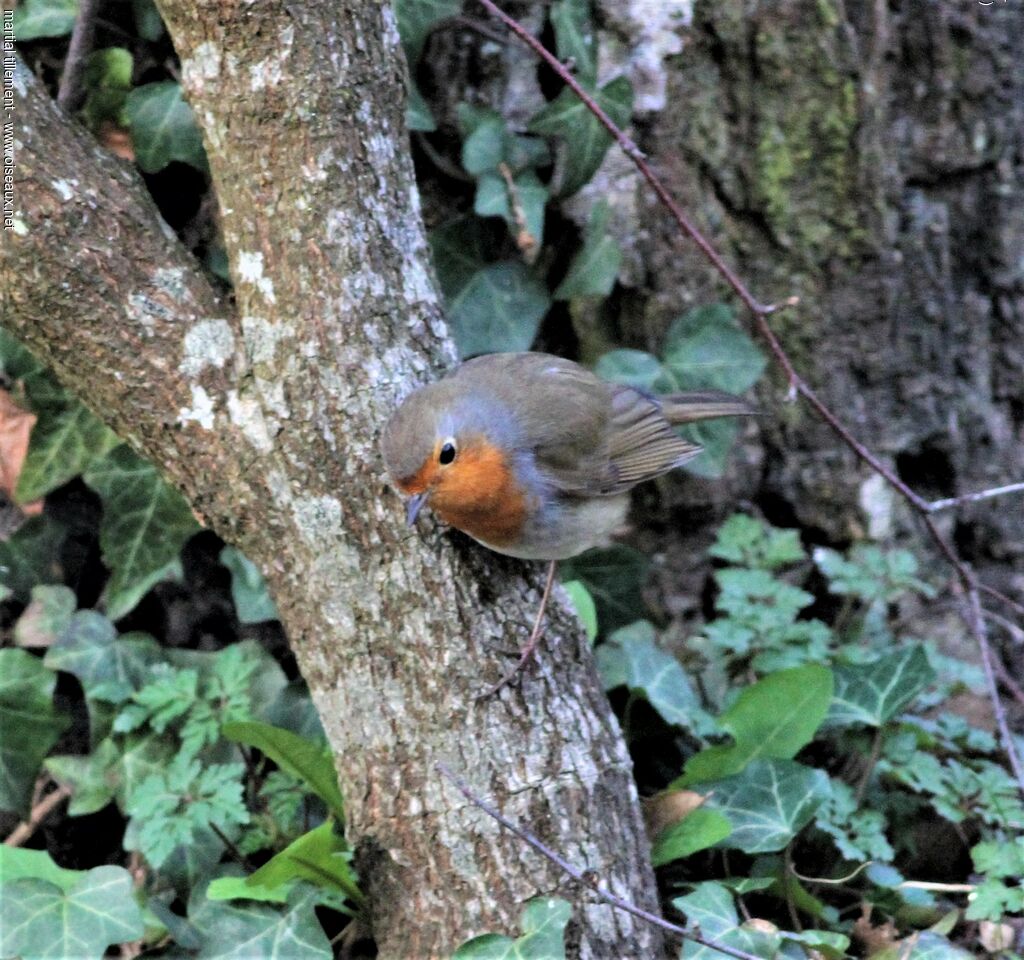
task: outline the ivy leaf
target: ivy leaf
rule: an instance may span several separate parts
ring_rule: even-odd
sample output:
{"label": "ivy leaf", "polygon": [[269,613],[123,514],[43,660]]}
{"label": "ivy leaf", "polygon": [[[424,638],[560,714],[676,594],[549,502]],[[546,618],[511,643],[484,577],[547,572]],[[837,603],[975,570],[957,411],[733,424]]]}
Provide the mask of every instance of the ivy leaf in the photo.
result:
{"label": "ivy leaf", "polygon": [[83,875],[85,871],[64,869],[56,864],[48,852],[0,844],[0,887],[7,883],[18,879],[29,878],[44,880],[55,885],[64,892],[69,891]]}
{"label": "ivy leaf", "polygon": [[536,898],[527,904],[521,916],[522,936],[516,939],[496,934],[487,934],[474,938],[460,946],[453,955],[452,960],[565,960],[565,928],[571,916],[571,907],[569,903],[557,898]]}
{"label": "ivy leaf", "polygon": [[429,233],[429,242],[438,280],[445,298],[450,301],[462,291],[477,273],[485,267],[484,250],[487,240],[485,226],[479,218],[472,216],[463,216],[435,228]]}
{"label": "ivy leaf", "polygon": [[69,718],[54,707],[53,698],[56,676],[44,666],[41,660],[20,649],[2,649],[0,653],[0,729],[4,730],[0,742],[0,810],[23,815],[27,814],[34,782],[43,759],[69,724]]}
{"label": "ivy leaf", "polygon": [[674,860],[682,859],[702,850],[706,849],[725,839],[731,833],[732,827],[728,819],[718,811],[698,807],[679,821],[665,828],[655,839],[652,845],[651,857],[654,867],[661,866]]}
{"label": "ivy leaf", "polygon": [[612,633],[606,642],[597,649],[597,661],[606,689],[624,686],[643,696],[668,723],[705,735],[718,731],[715,722],[701,707],[700,701],[680,663],[671,654],[656,645],[654,627],[647,621],[638,621]]}
{"label": "ivy leaf", "polygon": [[275,889],[299,879],[306,880],[321,888],[336,890],[358,904],[364,899],[350,864],[351,851],[346,841],[336,833],[332,821],[328,820],[316,828],[302,835],[247,878],[246,885],[253,888]]}
{"label": "ivy leaf", "polygon": [[[582,297],[607,297],[615,284],[621,263],[621,252],[615,240],[607,232],[609,209],[607,201],[600,201],[594,208],[584,235],[584,244],[572,261],[563,280],[552,294],[556,300],[567,300]],[[627,353],[642,353],[639,351],[620,351]]]}
{"label": "ivy leaf", "polygon": [[140,37],[151,42],[156,42],[161,39],[165,31],[163,22],[153,0],[132,0],[133,13],[136,29]]}
{"label": "ivy leaf", "polygon": [[76,20],[79,6],[78,0],[22,0],[14,10],[13,35],[19,41],[24,42],[45,37],[60,37],[70,34]]}
{"label": "ivy leaf", "polygon": [[[779,935],[739,924],[739,920],[730,891],[724,885],[714,882],[705,882],[697,885],[692,893],[674,900],[672,905],[687,917],[689,928],[698,930],[708,940],[764,958],[777,957],[781,939]],[[680,954],[681,960],[717,960],[723,955],[713,948],[686,941]]]}
{"label": "ivy leaf", "polygon": [[740,394],[756,383],[765,369],[767,359],[737,322],[731,309],[722,303],[695,308],[674,323],[667,336],[663,362],[672,390],[718,389]]}
{"label": "ivy leaf", "polygon": [[809,768],[790,760],[758,759],[749,763],[740,774],[701,787],[709,792],[705,807],[719,811],[731,822],[733,829],[729,837],[721,842],[722,846],[750,853],[764,853],[782,849],[811,819],[829,794],[828,777],[823,771]]}
{"label": "ivy leaf", "polygon": [[3,956],[19,956],[27,960],[38,958],[100,960],[108,946],[139,939],[144,931],[142,914],[134,898],[131,877],[124,868],[113,866],[101,866],[88,871],[67,891],[47,880],[23,878],[4,885],[4,895],[0,903],[0,950]]}
{"label": "ivy leaf", "polygon": [[531,274],[524,264],[517,261],[504,261],[487,266],[476,272],[459,292],[448,303],[448,313],[452,334],[463,358],[485,353],[522,351],[528,349],[536,336],[541,320],[551,304],[545,286]]}
{"label": "ivy leaf", "polygon": [[396,0],[394,9],[399,33],[408,63],[410,72],[414,70],[421,56],[423,47],[430,32],[438,22],[459,13],[462,7],[462,0]]}
{"label": "ivy leaf", "polygon": [[113,572],[106,589],[108,617],[115,621],[132,610],[144,594],[163,576],[168,564],[176,560],[183,543],[200,528],[183,497],[163,480],[155,467],[143,460],[122,444],[92,464],[84,476],[85,481],[103,500],[103,518],[100,530],[100,541],[104,562]]}
{"label": "ivy leaf", "polygon": [[119,761],[119,752],[113,742],[107,738],[93,753],[84,756],[70,755],[49,757],[44,763],[44,767],[58,783],[71,789],[72,793],[68,811],[69,816],[81,816],[93,813],[103,808],[114,799],[117,765]]}
{"label": "ivy leaf", "polygon": [[220,552],[219,561],[231,571],[231,593],[239,621],[244,624],[256,623],[280,619],[276,606],[271,598],[262,574],[255,564],[234,547],[227,546]]}
{"label": "ivy leaf", "polygon": [[[564,141],[564,164],[560,171],[559,196],[571,196],[591,179],[599,167],[613,138],[569,88],[565,88],[558,97],[536,113],[529,123],[529,130],[536,134],[561,137]],[[633,101],[632,87],[626,77],[618,77],[596,91],[585,87],[609,117],[622,129],[629,123]]]}
{"label": "ivy leaf", "polygon": [[715,543],[709,550],[710,555],[734,565],[771,571],[803,561],[806,556],[797,530],[781,530],[770,527],[762,521],[744,514],[733,514],[719,529]]}
{"label": "ivy leaf", "polygon": [[549,17],[555,33],[556,49],[559,61],[572,61],[575,75],[583,86],[592,86],[597,80],[597,58],[592,26],[589,0],[557,0],[552,4]]}
{"label": "ivy leaf", "polygon": [[411,131],[431,132],[437,129],[437,124],[429,105],[416,84],[410,77],[407,82],[408,87],[405,120],[407,129]]}
{"label": "ivy leaf", "polygon": [[872,663],[840,665],[835,668],[835,696],[825,722],[825,727],[832,728],[864,724],[873,727],[880,727],[895,716],[916,698],[936,677],[922,645],[914,645],[896,651]]}
{"label": "ivy leaf", "polygon": [[627,385],[643,391],[653,391],[663,376],[661,363],[652,355],[643,351],[630,349],[617,349],[602,355],[595,366],[595,373],[603,379],[613,382]]}
{"label": "ivy leaf", "polygon": [[322,743],[315,743],[288,730],[255,721],[224,724],[222,731],[224,737],[232,741],[256,747],[281,768],[307,784],[314,793],[322,799],[329,810],[337,817],[339,822],[344,822],[344,804],[337,782],[337,775],[329,747]]}
{"label": "ivy leaf", "polygon": [[574,609],[583,626],[589,640],[593,643],[598,633],[598,622],[595,602],[584,584],[577,580],[572,580],[562,584],[572,603]]}
{"label": "ivy leaf", "polygon": [[241,899],[282,903],[287,901],[290,885],[284,884],[273,887],[250,885],[247,877],[231,876],[226,876],[212,880],[207,888],[207,898],[211,900],[230,900]]}
{"label": "ivy leaf", "polygon": [[12,596],[23,602],[29,602],[31,589],[38,584],[61,579],[58,561],[67,532],[64,527],[47,514],[30,518],[5,540],[0,540],[0,583],[5,589],[7,596]]}
{"label": "ivy leaf", "polygon": [[618,545],[613,547],[590,550],[576,557],[561,562],[560,569],[566,580],[581,580],[593,597],[597,608],[599,621],[605,631],[611,631],[634,622],[639,618],[644,606],[641,594],[641,586],[649,567],[649,560],[642,554],[626,546]]}
{"label": "ivy leaf", "polygon": [[29,449],[18,480],[16,498],[19,503],[27,503],[44,496],[85,471],[92,462],[105,454],[121,441],[82,404],[77,403],[55,415],[43,416],[32,431]]}
{"label": "ivy leaf", "polygon": [[175,81],[169,80],[141,85],[133,89],[127,97],[125,105],[126,113],[132,135],[136,161],[143,171],[150,173],[158,172],[174,161],[183,162],[204,173],[208,168],[200,133],[191,108],[182,95],[181,86]]}
{"label": "ivy leaf", "polygon": [[219,901],[207,897],[206,884],[194,888],[189,903],[189,920],[203,943],[195,960],[250,960],[256,956],[264,960],[292,960],[299,957],[311,960],[331,960],[333,954],[329,942],[315,913],[316,897],[310,890],[299,891],[290,898],[285,910],[266,903]]}
{"label": "ivy leaf", "polygon": [[66,628],[76,608],[77,599],[73,591],[62,585],[33,586],[31,593],[31,601],[16,622],[13,631],[15,643],[22,647],[47,647],[53,644],[56,639]]}
{"label": "ivy leaf", "polygon": [[709,747],[687,760],[683,776],[672,785],[681,787],[723,778],[739,772],[750,762],[759,757],[790,759],[811,740],[828,711],[833,695],[833,678],[830,669],[812,664],[770,675],[743,690],[733,705],[718,718],[718,723],[734,737],[734,744]]}

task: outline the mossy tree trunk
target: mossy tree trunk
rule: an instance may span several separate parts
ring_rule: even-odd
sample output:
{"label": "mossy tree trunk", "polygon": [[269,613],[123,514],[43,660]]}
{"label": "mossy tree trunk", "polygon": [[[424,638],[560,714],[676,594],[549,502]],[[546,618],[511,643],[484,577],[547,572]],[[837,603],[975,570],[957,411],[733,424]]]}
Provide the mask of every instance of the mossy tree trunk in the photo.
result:
{"label": "mossy tree trunk", "polygon": [[139,181],[58,111],[23,68],[16,76],[18,230],[5,234],[0,263],[5,325],[48,360],[69,386],[172,477],[210,526],[243,548],[265,571],[336,756],[359,865],[382,958],[442,957],[467,937],[489,930],[515,932],[522,903],[537,894],[558,892],[576,901],[572,954],[587,957],[655,956],[660,938],[650,927],[568,888],[557,870],[474,808],[441,779],[434,765],[443,760],[506,812],[619,894],[653,910],[657,902],[629,759],[597,677],[585,638],[557,600],[537,670],[495,699],[473,699],[510,664],[504,653],[521,645],[538,601],[539,573],[432,530],[424,535],[406,530],[399,501],[387,487],[378,450],[379,431],[400,396],[453,361],[432,280],[404,129],[401,55],[391,10],[375,2],[220,4],[167,0],[160,5],[182,60],[182,80],[202,127],[221,209],[237,304],[220,303],[194,264],[164,230]]}

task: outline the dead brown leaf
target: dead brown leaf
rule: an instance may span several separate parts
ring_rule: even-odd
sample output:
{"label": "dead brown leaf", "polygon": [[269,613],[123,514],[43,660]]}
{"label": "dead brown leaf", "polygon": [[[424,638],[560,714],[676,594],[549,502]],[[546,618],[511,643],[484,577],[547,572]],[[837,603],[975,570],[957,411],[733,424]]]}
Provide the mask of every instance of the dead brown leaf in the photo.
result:
{"label": "dead brown leaf", "polygon": [[[14,503],[14,493],[28,450],[31,432],[37,420],[36,416],[17,405],[8,391],[0,389],[0,490],[10,501]],[[28,515],[40,513],[44,504],[39,500],[28,504],[19,505],[22,511]]]}
{"label": "dead brown leaf", "polygon": [[688,790],[667,790],[643,801],[643,813],[649,837],[653,838],[657,836],[667,827],[680,821],[705,802],[707,796]]}

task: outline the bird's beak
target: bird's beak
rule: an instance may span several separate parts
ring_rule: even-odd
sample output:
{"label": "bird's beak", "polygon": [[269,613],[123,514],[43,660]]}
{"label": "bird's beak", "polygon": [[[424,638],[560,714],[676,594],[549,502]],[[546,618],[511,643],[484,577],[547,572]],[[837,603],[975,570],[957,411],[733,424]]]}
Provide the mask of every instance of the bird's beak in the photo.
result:
{"label": "bird's beak", "polygon": [[424,492],[413,496],[407,501],[407,523],[410,527],[414,524],[418,514],[428,498],[428,492]]}

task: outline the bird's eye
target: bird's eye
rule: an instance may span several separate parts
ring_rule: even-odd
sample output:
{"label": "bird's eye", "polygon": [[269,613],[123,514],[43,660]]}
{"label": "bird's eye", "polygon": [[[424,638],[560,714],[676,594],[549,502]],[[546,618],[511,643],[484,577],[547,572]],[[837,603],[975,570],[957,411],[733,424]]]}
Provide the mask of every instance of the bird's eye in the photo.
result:
{"label": "bird's eye", "polygon": [[453,442],[448,441],[443,444],[439,453],[439,463],[442,465],[449,465],[454,461],[456,454],[456,448]]}

